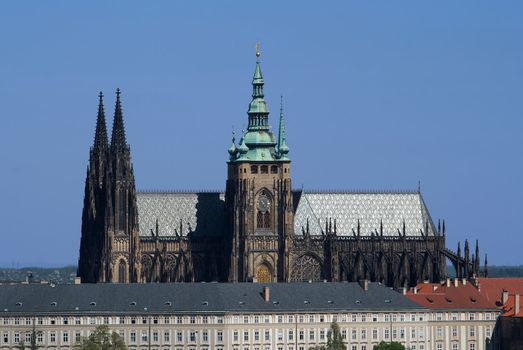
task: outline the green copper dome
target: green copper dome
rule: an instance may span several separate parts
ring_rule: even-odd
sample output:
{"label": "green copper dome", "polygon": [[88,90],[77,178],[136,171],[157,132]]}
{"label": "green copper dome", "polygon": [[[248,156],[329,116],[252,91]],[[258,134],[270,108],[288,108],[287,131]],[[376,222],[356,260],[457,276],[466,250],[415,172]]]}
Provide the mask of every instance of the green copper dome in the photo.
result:
{"label": "green copper dome", "polygon": [[[287,154],[289,151],[285,141],[285,133],[283,129],[283,123],[282,114],[280,117],[280,131],[278,135],[278,141],[270,128],[268,120],[269,112],[263,93],[264,81],[259,61],[257,57],[254,75],[252,81],[253,90],[252,97],[248,110],[248,126],[247,131],[243,134],[238,148],[233,144],[229,150],[230,161],[274,161],[283,160],[288,161]],[[259,57],[259,51],[256,56]]]}

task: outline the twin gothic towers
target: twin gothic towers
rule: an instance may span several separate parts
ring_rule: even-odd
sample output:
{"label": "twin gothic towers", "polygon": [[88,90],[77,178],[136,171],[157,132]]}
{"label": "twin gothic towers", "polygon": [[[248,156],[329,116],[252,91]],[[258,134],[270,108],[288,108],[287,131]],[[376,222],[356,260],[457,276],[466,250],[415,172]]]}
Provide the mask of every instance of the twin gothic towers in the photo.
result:
{"label": "twin gothic towers", "polygon": [[269,113],[264,97],[264,83],[258,53],[252,85],[252,99],[248,108],[248,127],[236,145],[234,138],[230,148],[225,192],[137,192],[129,146],[126,141],[120,95],[117,89],[111,141],[108,140],[102,94],[100,93],[94,144],[91,148],[86,178],[78,275],[85,282],[110,282],[119,283],[142,282],[185,282],[208,281],[250,282],[331,281],[354,281],[368,279],[394,286],[414,285],[421,280],[438,281],[446,275],[446,257],[456,265],[459,277],[470,277],[479,274],[479,249],[470,258],[466,241],[466,256],[445,249],[445,228],[435,227],[420,192],[319,192],[293,191],[283,115],[280,109],[278,134],[274,135],[269,126]]}

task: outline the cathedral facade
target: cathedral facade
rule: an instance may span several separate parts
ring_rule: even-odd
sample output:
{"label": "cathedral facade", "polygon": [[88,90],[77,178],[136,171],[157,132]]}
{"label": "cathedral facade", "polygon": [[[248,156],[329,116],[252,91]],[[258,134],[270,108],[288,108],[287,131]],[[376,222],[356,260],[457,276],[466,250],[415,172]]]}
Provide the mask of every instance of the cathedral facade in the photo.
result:
{"label": "cathedral facade", "polygon": [[248,110],[248,127],[237,144],[234,138],[228,152],[226,192],[138,192],[136,188],[130,149],[126,139],[120,94],[117,89],[112,132],[109,142],[102,96],[100,92],[94,144],[91,148],[86,178],[78,275],[86,283],[110,282],[119,283],[226,281],[233,282],[352,281],[367,280],[381,282],[392,287],[413,286],[422,281],[438,282],[446,277],[447,258],[454,265],[457,277],[470,278],[480,274],[478,241],[474,253],[470,254],[467,240],[462,254],[459,245],[456,253],[445,247],[445,224],[433,222],[420,191],[400,192],[313,192],[292,189],[291,163],[284,124],[284,113],[280,108],[278,135],[270,131],[268,110],[264,97],[264,82],[258,54],[252,84],[252,98]]}

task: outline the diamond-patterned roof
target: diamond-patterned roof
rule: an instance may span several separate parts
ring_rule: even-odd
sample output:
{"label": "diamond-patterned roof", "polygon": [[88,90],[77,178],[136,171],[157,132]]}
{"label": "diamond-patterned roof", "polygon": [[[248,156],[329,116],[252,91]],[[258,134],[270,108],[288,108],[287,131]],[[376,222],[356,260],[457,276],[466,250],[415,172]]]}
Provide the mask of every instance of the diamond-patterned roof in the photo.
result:
{"label": "diamond-patterned roof", "polygon": [[[398,231],[402,231],[404,221],[406,236],[421,236],[420,231],[425,231],[425,224],[429,223],[429,235],[434,235],[434,227],[420,192],[374,193],[344,192],[302,192],[298,191],[294,193],[295,219],[294,226],[295,234],[301,234],[309,218],[309,229],[311,235],[321,235],[327,219],[336,219],[338,236],[352,236],[353,232],[357,232],[358,220],[360,225],[360,234],[367,237],[380,231],[380,222],[383,222],[383,234],[387,236],[398,236]],[[224,215],[224,193],[214,192],[139,192],[137,196],[140,236],[151,236],[151,230],[155,230],[156,222],[158,218],[160,236],[175,236],[180,230],[180,223],[183,224],[182,235],[186,237],[188,233],[219,235],[223,233]]]}
{"label": "diamond-patterned roof", "polygon": [[429,222],[429,236],[434,234],[433,223],[420,193],[416,192],[394,193],[312,193],[304,191],[299,198],[296,209],[294,226],[296,234],[302,234],[302,227],[305,228],[309,218],[309,229],[311,235],[320,235],[325,225],[325,221],[329,219],[336,220],[338,235],[353,236],[353,229],[357,233],[358,219],[360,226],[360,235],[367,236],[380,231],[380,222],[383,222],[383,235],[392,236],[398,236],[398,230],[402,231],[404,221],[406,236],[421,236],[420,230],[425,231],[426,222]]}
{"label": "diamond-patterned roof", "polygon": [[224,194],[217,192],[138,192],[137,197],[138,213],[140,236],[151,236],[151,230],[155,231],[156,221],[158,218],[159,232],[159,236],[175,236],[177,231],[180,235],[180,225],[182,222],[182,235],[187,236],[189,232],[193,232],[197,234],[209,234],[214,235],[223,233],[224,205]]}

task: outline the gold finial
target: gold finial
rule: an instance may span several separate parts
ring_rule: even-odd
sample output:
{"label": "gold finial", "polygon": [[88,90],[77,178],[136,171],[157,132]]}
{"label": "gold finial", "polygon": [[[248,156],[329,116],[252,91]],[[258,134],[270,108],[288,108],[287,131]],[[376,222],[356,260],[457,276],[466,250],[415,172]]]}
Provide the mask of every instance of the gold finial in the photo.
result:
{"label": "gold finial", "polygon": [[260,55],[260,45],[258,41],[256,44],[256,57],[258,58]]}

